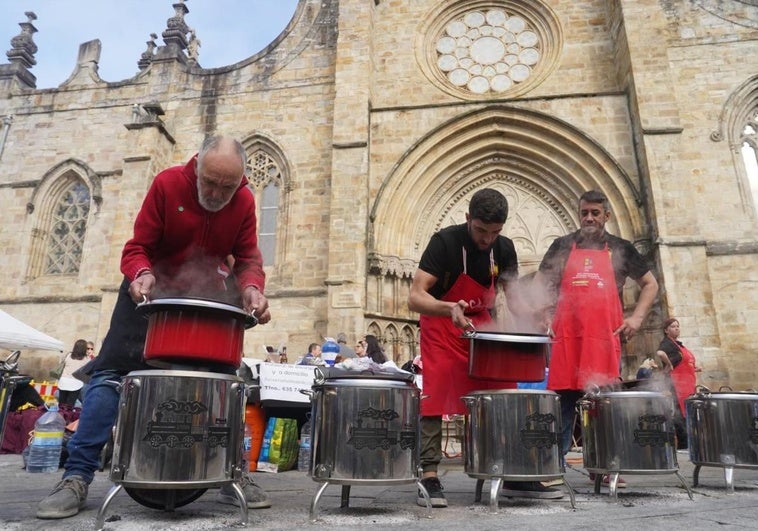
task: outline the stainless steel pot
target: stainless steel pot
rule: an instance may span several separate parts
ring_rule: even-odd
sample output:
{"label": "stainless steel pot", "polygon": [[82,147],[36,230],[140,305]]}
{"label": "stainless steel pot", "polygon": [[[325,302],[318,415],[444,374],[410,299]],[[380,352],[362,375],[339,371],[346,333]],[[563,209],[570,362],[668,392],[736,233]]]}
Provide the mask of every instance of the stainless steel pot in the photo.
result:
{"label": "stainless steel pot", "polygon": [[689,454],[691,462],[696,465],[693,481],[697,487],[700,466],[724,467],[728,491],[733,491],[732,468],[758,468],[758,392],[712,392],[705,387],[698,387],[695,393],[685,400],[687,419]]}
{"label": "stainless steel pot", "polygon": [[123,485],[129,493],[130,488],[140,491],[139,496],[132,496],[141,503],[149,489],[197,489],[223,485],[239,478],[241,473],[244,397],[244,385],[239,377],[214,373],[182,371],[150,370],[131,372],[124,378],[114,441],[114,451],[110,479],[115,483]]}
{"label": "stainless steel pot", "polygon": [[501,390],[497,391],[477,391],[462,397],[468,409],[469,414],[464,433],[464,470],[469,476],[479,478],[506,477],[512,480],[537,480],[554,478],[562,475],[562,458],[560,447],[561,418],[559,396],[552,391],[530,390]]}
{"label": "stainless steel pot", "polygon": [[331,368],[316,368],[314,384],[311,391],[312,411],[312,453],[309,471],[314,481],[326,481],[336,484],[390,484],[414,482],[418,479],[419,454],[418,450],[419,428],[418,424],[420,391],[413,383],[413,375],[389,374],[363,374]]}
{"label": "stainless steel pot", "polygon": [[661,393],[650,391],[598,391],[587,393],[580,401],[584,467],[589,471],[601,474],[610,472],[649,473],[674,472],[678,470],[674,440],[675,431],[672,415],[672,399]]}
{"label": "stainless steel pot", "polygon": [[549,336],[544,335],[486,332],[477,332],[472,328],[462,336],[469,340],[469,376],[473,378],[501,381],[518,382],[538,382],[544,379],[550,340]]}

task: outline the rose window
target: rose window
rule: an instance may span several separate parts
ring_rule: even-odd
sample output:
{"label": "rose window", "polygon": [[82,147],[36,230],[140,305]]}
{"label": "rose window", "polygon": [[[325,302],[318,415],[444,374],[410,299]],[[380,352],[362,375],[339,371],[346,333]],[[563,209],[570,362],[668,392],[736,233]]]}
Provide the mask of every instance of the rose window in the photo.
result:
{"label": "rose window", "polygon": [[523,16],[509,15],[502,9],[491,9],[484,11],[470,11],[446,24],[442,33],[436,42],[437,66],[454,86],[466,89],[476,94],[499,93],[507,91],[516,85],[525,81],[531,76],[535,67],[542,57],[540,36]]}

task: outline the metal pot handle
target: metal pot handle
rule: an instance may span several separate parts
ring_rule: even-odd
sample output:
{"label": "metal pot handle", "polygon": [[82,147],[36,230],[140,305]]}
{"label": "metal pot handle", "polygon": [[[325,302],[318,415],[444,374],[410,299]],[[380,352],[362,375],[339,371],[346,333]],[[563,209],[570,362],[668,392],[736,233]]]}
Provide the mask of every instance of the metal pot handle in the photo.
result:
{"label": "metal pot handle", "polygon": [[695,389],[695,394],[700,395],[710,395],[711,393],[710,389],[703,385],[697,385]]}
{"label": "metal pot handle", "polygon": [[726,385],[724,385],[719,388],[719,392],[727,391],[732,392],[733,390],[730,386]]}
{"label": "metal pot handle", "polygon": [[599,394],[601,390],[599,386],[595,384],[589,384],[586,390],[585,391],[585,395],[593,397],[599,395]]}
{"label": "metal pot handle", "polygon": [[323,371],[320,367],[316,367],[314,370],[314,383],[317,385],[322,385],[324,384],[326,380],[326,376]]}
{"label": "metal pot handle", "polygon": [[300,389],[299,392],[307,396],[308,396],[312,401],[315,395],[315,394],[312,390],[306,389]]}
{"label": "metal pot handle", "polygon": [[467,322],[464,328],[463,329],[463,335],[467,337],[471,337],[475,335],[477,332],[477,330],[471,320],[467,320]]}

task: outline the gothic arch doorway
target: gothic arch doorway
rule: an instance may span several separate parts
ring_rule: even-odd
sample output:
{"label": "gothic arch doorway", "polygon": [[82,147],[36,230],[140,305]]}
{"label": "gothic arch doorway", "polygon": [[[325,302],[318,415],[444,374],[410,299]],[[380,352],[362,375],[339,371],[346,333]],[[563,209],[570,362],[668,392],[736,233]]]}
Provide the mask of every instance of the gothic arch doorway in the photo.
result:
{"label": "gothic arch doorway", "polygon": [[[367,285],[367,316],[383,330],[392,322],[399,328],[415,321],[417,317],[408,311],[406,302],[412,277],[421,254],[432,234],[444,226],[464,222],[470,196],[483,186],[498,189],[508,198],[510,211],[503,233],[515,242],[522,276],[534,272],[553,239],[577,229],[578,198],[585,190],[598,189],[608,195],[614,215],[608,225],[609,231],[636,242],[647,242],[646,224],[641,204],[639,187],[601,146],[576,128],[551,116],[529,110],[498,106],[462,114],[431,131],[404,154],[385,179],[372,206]],[[406,355],[417,354],[413,348]]]}

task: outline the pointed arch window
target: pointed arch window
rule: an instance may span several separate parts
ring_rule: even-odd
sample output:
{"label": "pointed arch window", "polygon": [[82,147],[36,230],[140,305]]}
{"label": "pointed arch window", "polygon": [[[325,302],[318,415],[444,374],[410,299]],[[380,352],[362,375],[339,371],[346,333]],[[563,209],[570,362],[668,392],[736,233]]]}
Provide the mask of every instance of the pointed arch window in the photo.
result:
{"label": "pointed arch window", "polygon": [[738,179],[738,186],[746,214],[758,220],[758,75],[753,75],[740,85],[727,99],[723,106],[717,127],[710,135],[711,140],[715,142],[727,140],[731,151]]}
{"label": "pointed arch window", "polygon": [[256,142],[248,151],[248,180],[256,198],[258,226],[258,241],[263,258],[264,266],[273,265],[275,261],[277,246],[277,233],[284,168],[280,158],[260,142]]}
{"label": "pointed arch window", "polygon": [[745,125],[740,139],[741,153],[742,159],[745,165],[747,180],[748,195],[752,198],[753,205],[756,215],[758,215],[758,106],[752,112]]}
{"label": "pointed arch window", "polygon": [[30,273],[31,277],[79,274],[92,199],[89,187],[75,171],[68,171],[55,181],[45,194],[46,196],[39,206],[40,217],[33,232],[34,242]]}

